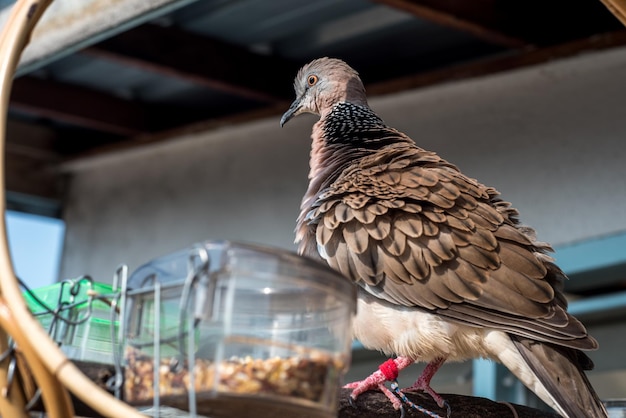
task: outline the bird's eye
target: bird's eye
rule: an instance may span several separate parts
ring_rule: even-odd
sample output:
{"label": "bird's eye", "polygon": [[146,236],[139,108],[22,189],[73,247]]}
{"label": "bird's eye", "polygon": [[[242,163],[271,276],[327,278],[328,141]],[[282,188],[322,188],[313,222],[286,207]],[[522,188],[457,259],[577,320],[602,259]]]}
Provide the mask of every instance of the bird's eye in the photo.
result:
{"label": "bird's eye", "polygon": [[318,81],[318,77],[315,75],[310,75],[307,80],[308,85],[310,86],[314,86]]}

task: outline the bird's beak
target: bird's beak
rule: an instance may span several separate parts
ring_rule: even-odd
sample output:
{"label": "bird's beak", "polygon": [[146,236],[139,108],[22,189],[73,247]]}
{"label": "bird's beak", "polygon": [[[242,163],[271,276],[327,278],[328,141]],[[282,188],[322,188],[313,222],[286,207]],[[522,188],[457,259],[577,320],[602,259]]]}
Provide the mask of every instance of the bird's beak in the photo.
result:
{"label": "bird's beak", "polygon": [[283,115],[280,121],[280,126],[282,127],[291,119],[299,114],[301,110],[301,103],[302,97],[295,99],[294,101],[289,108]]}

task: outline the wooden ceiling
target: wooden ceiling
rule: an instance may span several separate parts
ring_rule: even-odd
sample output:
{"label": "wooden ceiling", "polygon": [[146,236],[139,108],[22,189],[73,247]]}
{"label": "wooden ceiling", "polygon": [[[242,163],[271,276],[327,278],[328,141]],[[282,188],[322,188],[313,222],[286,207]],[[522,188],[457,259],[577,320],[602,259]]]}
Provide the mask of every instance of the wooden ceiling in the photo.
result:
{"label": "wooden ceiling", "polygon": [[[50,63],[15,80],[10,105],[7,144],[7,189],[10,193],[8,206],[14,209],[58,215],[63,193],[64,177],[58,167],[65,162],[87,156],[113,152],[165,140],[183,132],[197,131],[282,114],[292,99],[292,80],[298,68],[309,59],[322,55],[340,56],[358,69],[370,95],[386,94],[458,79],[486,75],[590,51],[626,45],[626,32],[620,22],[597,0],[380,0],[370,4],[364,0],[351,21],[351,10],[341,12],[342,22],[354,22],[352,37],[339,30],[327,31],[328,43],[316,46],[309,40],[320,38],[321,27],[330,28],[332,18],[305,25],[296,33],[276,33],[271,44],[234,41],[236,33],[205,33],[193,29],[185,16],[215,13],[196,4],[188,11],[133,28],[78,51],[64,59],[66,67],[86,69],[75,77],[58,70],[64,62]],[[403,22],[381,30],[379,22],[355,20],[369,7],[383,7]],[[131,87],[125,70],[151,76],[153,81],[138,93],[137,82]],[[246,20],[244,6],[238,14],[234,11],[228,15],[232,29]]]}

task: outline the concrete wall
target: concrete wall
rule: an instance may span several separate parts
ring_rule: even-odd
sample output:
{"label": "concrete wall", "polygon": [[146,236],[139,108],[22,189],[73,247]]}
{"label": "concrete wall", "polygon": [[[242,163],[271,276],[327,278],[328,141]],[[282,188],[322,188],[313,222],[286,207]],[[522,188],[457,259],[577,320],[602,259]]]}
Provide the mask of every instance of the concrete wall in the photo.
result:
{"label": "concrete wall", "polygon": [[[373,99],[370,104],[388,123],[408,133],[422,147],[436,151],[460,167],[464,172],[496,188],[522,212],[522,220],[538,229],[540,239],[559,245],[626,230],[626,49],[621,48],[484,78],[457,82]],[[106,282],[118,264],[127,262],[132,269],[151,259],[205,239],[220,238],[258,242],[293,249],[293,228],[300,200],[307,183],[310,126],[314,117],[298,117],[281,130],[278,117],[180,138],[140,150],[69,164],[72,179],[63,215],[67,226],[61,278],[87,273]]]}

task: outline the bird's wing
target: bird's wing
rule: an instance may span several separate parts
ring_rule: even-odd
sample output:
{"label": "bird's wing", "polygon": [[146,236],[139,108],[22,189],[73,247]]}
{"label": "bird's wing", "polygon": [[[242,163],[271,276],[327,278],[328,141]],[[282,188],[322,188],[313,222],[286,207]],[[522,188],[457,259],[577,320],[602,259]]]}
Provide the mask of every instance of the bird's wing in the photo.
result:
{"label": "bird's wing", "polygon": [[435,154],[407,144],[395,144],[361,159],[343,172],[333,183],[319,192],[315,203],[304,219],[310,225],[315,225],[315,239],[318,250],[330,265],[355,281],[375,296],[400,305],[419,307],[463,323],[505,330],[522,336],[574,347],[592,349],[598,344],[588,336],[582,324],[566,312],[566,302],[560,290],[565,276],[544,252],[545,248],[534,240],[532,230],[521,227],[515,217],[518,213],[508,203],[499,199],[496,191],[463,175],[456,168]]}

